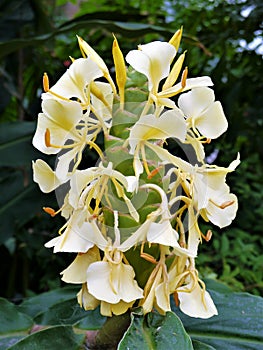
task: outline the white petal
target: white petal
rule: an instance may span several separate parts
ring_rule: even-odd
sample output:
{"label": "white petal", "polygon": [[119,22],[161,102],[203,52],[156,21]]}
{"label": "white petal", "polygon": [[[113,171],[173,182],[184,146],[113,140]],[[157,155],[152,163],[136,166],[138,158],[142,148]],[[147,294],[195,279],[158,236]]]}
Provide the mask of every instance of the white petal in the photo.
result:
{"label": "white petal", "polygon": [[213,103],[215,99],[214,92],[212,89],[205,87],[199,87],[181,95],[180,96],[178,100],[178,105],[179,107],[184,113],[187,117],[195,117],[200,115],[209,105]]}
{"label": "white petal", "polygon": [[74,283],[78,284],[81,283],[85,283],[87,280],[87,269],[90,264],[96,261],[100,261],[100,256],[99,251],[97,247],[92,247],[88,252],[84,254],[78,254],[74,261],[64,270],[61,272],[63,281],[69,283]]}
{"label": "white petal", "polygon": [[51,192],[52,191],[58,187],[62,183],[60,179],[56,176],[55,172],[50,168],[50,166],[41,159],[38,159],[34,162],[32,162],[33,170],[33,179],[39,186],[42,192],[47,193]]}
{"label": "white petal", "polygon": [[143,291],[139,288],[137,284],[133,279],[135,275],[132,267],[121,263],[117,265],[106,262],[95,262],[90,265],[87,271],[87,283],[89,291],[95,298],[114,304],[118,303],[120,300],[124,300],[126,302],[130,302],[139,298],[143,298]]}
{"label": "white petal", "polygon": [[45,143],[45,134],[48,128],[50,132],[51,143],[57,146],[63,146],[67,140],[74,140],[77,136],[76,132],[75,127],[81,119],[83,115],[82,113],[82,109],[79,103],[72,101],[71,102],[59,101],[51,99],[47,99],[42,102],[43,113],[40,113],[38,117],[38,122],[36,132],[33,138],[33,145],[39,150],[44,153],[49,154],[55,154],[59,152],[60,148],[47,147]]}
{"label": "white petal", "polygon": [[184,88],[182,88],[182,86],[181,82],[177,84],[170,88],[158,93],[158,97],[168,98],[180,92],[190,90],[190,89],[205,86],[212,86],[213,84],[211,78],[207,76],[203,76],[203,77],[192,78],[186,79],[186,84]]}
{"label": "white petal", "polygon": [[234,194],[230,193],[225,195],[223,195],[213,200],[219,205],[223,205],[224,203],[233,202],[233,203],[223,209],[217,206],[210,202],[209,202],[207,207],[206,210],[206,215],[207,217],[212,223],[221,228],[225,227],[231,224],[231,223],[236,216],[236,214],[238,207],[238,203],[237,198]]}
{"label": "white petal", "polygon": [[217,310],[210,295],[207,291],[204,291],[204,294],[202,295],[203,292],[198,283],[193,290],[189,292],[182,292],[178,291],[178,298],[180,302],[179,306],[182,312],[186,314],[191,317],[201,318],[206,319],[218,314]]}
{"label": "white petal", "polygon": [[132,128],[130,134],[129,138],[129,142],[131,149],[131,153],[134,153],[134,150],[137,144],[141,141],[160,139],[164,140],[171,137],[174,137],[184,142],[186,135],[186,124],[182,114],[179,109],[175,109],[163,113],[158,119],[153,115],[146,115],[141,117],[135,124]]}
{"label": "white petal", "polygon": [[74,252],[78,253],[80,252],[84,253],[94,246],[94,243],[90,241],[86,238],[89,233],[89,226],[86,222],[80,227],[76,224],[68,225],[68,226],[63,234],[59,236],[54,238],[45,244],[45,247],[49,248],[54,247],[54,253],[59,252]]}
{"label": "white petal", "polygon": [[194,122],[196,127],[200,132],[203,135],[209,138],[214,139],[218,137],[224,133],[227,129],[228,127],[228,123],[223,111],[221,103],[217,101],[211,105],[198,117],[196,118]]}
{"label": "white petal", "polygon": [[137,71],[143,74],[148,78],[149,85],[149,89],[151,92],[152,88],[157,89],[159,82],[164,78],[168,76],[170,69],[170,64],[176,53],[175,48],[170,44],[166,42],[155,41],[141,46],[139,46],[139,50],[134,50],[130,51],[126,57],[126,61]]}
{"label": "white petal", "polygon": [[170,302],[170,298],[168,284],[164,282],[163,282],[156,287],[155,292],[156,302],[157,306],[161,311],[165,313],[166,312],[171,311]]}
{"label": "white petal", "polygon": [[89,58],[81,58],[77,59],[71,64],[69,68],[62,76],[58,81],[50,90],[61,96],[68,98],[73,98],[71,97],[79,98],[83,102],[85,102],[87,98],[86,93],[86,88],[89,83],[97,78],[101,77],[103,75],[102,72],[98,66],[92,59],[88,57]]}

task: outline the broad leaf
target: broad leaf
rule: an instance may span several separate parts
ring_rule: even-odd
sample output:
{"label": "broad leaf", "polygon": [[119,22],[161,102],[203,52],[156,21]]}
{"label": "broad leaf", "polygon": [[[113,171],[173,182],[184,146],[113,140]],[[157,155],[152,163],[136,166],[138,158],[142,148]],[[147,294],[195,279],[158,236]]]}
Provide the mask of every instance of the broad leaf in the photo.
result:
{"label": "broad leaf", "polygon": [[[50,291],[27,299],[18,306],[18,310],[29,315],[33,318],[37,317],[38,315],[43,314],[49,310],[52,306],[57,305],[65,301],[70,300],[73,298],[76,298],[76,294],[79,288],[72,286],[61,288]],[[77,300],[76,303],[77,306]]]}
{"label": "broad leaf", "polygon": [[157,313],[148,314],[145,318],[141,316],[135,315],[132,316],[132,322],[120,343],[119,342],[118,350],[134,349],[139,349],[143,350],[152,349],[165,350],[169,349],[188,350],[193,350],[193,348],[190,337],[186,332],[179,318],[172,312],[168,312],[165,316],[162,316]]}
{"label": "broad leaf", "polygon": [[5,298],[0,298],[0,335],[6,335],[11,333],[15,333],[27,331],[33,326],[33,321],[29,316],[18,311],[16,307],[13,303],[8,302]]}
{"label": "broad leaf", "polygon": [[26,337],[18,342],[14,345],[9,348],[9,350],[55,350],[61,349],[66,350],[79,350],[84,341],[86,335],[78,335],[74,333],[72,327],[68,326],[55,326],[34,333]]}
{"label": "broad leaf", "polygon": [[211,291],[211,295],[218,309],[218,315],[208,319],[197,319],[189,317],[183,314],[176,308],[176,312],[182,321],[188,333],[192,339],[196,339],[212,346],[216,349],[239,350],[263,350],[263,298],[245,293],[222,293]]}

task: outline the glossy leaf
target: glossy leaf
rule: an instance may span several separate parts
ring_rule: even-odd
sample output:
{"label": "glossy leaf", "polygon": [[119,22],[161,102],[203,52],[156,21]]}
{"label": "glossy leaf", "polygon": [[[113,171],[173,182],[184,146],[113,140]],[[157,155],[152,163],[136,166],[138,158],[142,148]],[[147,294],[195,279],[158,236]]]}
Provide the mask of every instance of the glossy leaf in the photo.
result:
{"label": "glossy leaf", "polygon": [[160,350],[175,349],[194,350],[190,338],[186,332],[179,318],[172,312],[168,312],[165,316],[162,316],[157,313],[148,314],[144,319],[143,316],[133,315],[131,324],[120,343],[119,342],[118,350],[133,349],[139,349],[143,350],[150,349],[156,349]]}
{"label": "glossy leaf", "polygon": [[187,331],[192,338],[210,345],[217,349],[240,350],[263,350],[263,298],[245,293],[222,293],[211,291],[211,295],[218,309],[218,315],[208,319],[197,319],[189,317],[174,309],[182,321]]}
{"label": "glossy leaf", "polygon": [[61,349],[66,350],[79,350],[84,341],[85,335],[78,335],[74,333],[72,327],[68,326],[55,326],[34,333],[26,337],[18,342],[14,345],[9,348],[11,350],[48,350],[46,349],[53,350]]}
{"label": "glossy leaf", "polygon": [[32,145],[32,139],[34,131],[36,126],[34,122],[13,122],[9,123],[4,123],[0,124],[0,166],[18,167],[20,166],[27,165],[27,167],[31,167],[32,159],[36,158],[39,152],[35,151]]}
{"label": "glossy leaf", "polygon": [[70,299],[76,298],[76,294],[80,288],[73,286],[68,286],[66,287],[57,289],[44,293],[38,295],[27,299],[21,303],[18,307],[19,311],[20,311],[29,315],[33,318],[37,317],[38,315],[43,314],[49,310],[52,306],[57,305],[65,301],[72,300]]}
{"label": "glossy leaf", "polygon": [[8,302],[5,298],[0,298],[0,335],[20,332],[24,331],[28,331],[32,326],[33,325],[33,321],[29,316],[18,311],[13,303]]}

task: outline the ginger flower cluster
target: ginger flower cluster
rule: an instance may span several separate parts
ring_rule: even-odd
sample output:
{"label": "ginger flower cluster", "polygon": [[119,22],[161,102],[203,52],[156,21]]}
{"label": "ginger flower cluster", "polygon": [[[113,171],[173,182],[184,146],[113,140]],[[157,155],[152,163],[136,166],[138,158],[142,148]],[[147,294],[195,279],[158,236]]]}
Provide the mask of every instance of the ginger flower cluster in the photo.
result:
{"label": "ginger flower cluster", "polygon": [[[207,76],[188,78],[188,68],[184,66],[185,53],[178,54],[182,32],[180,28],[168,42],[155,41],[139,46],[124,56],[114,35],[112,50],[115,74],[113,78],[104,61],[81,37],[77,38],[83,58],[72,59],[72,63],[56,84],[50,87],[47,73],[43,77],[42,112],[39,117],[32,145],[45,154],[57,156],[54,169],[41,158],[33,162],[34,180],[45,194],[55,190],[60,197],[57,209],[45,207],[45,211],[52,216],[61,215],[66,220],[57,235],[44,245],[55,252],[75,253],[74,261],[61,273],[64,282],[82,285],[76,298],[85,310],[95,309],[99,305],[101,314],[106,316],[119,315],[132,308],[140,307],[145,315],[156,308],[162,315],[171,310],[171,295],[182,312],[193,317],[208,318],[217,314],[216,306],[199,275],[195,263],[200,243],[211,239],[211,230],[204,234],[199,227],[199,219],[222,228],[230,224],[235,217],[238,205],[236,197],[226,183],[226,176],[239,165],[239,157],[226,168],[206,163],[205,145],[220,136],[227,130],[228,124],[220,102],[215,100],[211,79]],[[171,140],[176,146],[172,152],[167,145]],[[97,161],[90,163],[95,154]],[[182,155],[184,149],[190,150]]]}

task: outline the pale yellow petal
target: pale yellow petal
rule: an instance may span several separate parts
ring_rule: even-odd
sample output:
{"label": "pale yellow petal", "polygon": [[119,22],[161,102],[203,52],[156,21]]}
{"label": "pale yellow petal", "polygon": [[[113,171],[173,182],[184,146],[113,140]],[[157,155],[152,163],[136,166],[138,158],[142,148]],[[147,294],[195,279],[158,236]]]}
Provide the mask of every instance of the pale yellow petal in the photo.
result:
{"label": "pale yellow petal", "polygon": [[38,159],[34,162],[32,162],[33,170],[33,179],[39,186],[42,192],[47,193],[51,192],[55,189],[62,183],[60,179],[56,176],[56,173],[52,170],[48,164],[41,159]]}
{"label": "pale yellow petal", "polygon": [[90,249],[89,249],[87,253],[82,254],[78,254],[74,261],[64,270],[61,272],[62,276],[62,281],[69,283],[74,283],[78,284],[81,283],[85,283],[87,280],[87,269],[90,264],[96,261],[101,261],[100,257],[99,250],[96,246]]}

